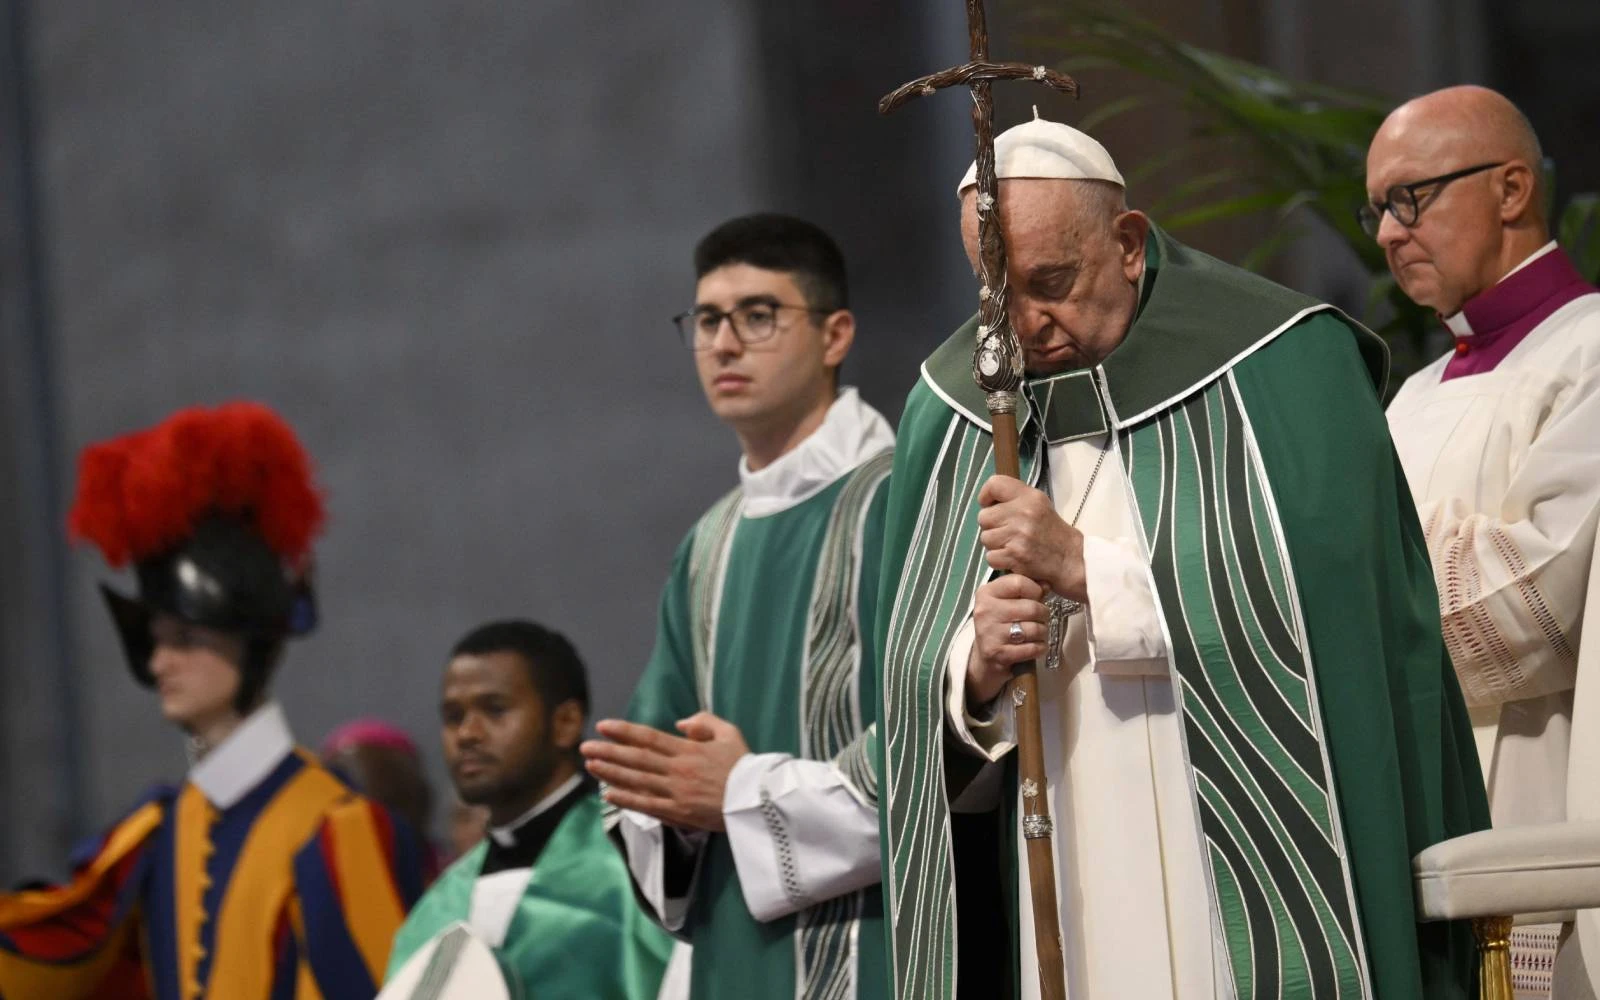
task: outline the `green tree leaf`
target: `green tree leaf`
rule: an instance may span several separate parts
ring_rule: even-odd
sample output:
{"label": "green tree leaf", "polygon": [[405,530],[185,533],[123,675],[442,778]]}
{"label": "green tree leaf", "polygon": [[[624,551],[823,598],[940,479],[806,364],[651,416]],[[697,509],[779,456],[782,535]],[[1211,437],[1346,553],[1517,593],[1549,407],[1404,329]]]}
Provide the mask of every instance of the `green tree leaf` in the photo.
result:
{"label": "green tree leaf", "polygon": [[[1397,359],[1419,360],[1437,319],[1409,300],[1390,276],[1383,250],[1362,229],[1353,215],[1364,199],[1365,148],[1393,104],[1384,96],[1297,80],[1258,64],[1185,43],[1156,24],[1106,0],[1035,0],[1028,22],[1028,41],[1070,73],[1118,68],[1156,84],[1162,99],[1143,94],[1115,98],[1086,115],[1080,126],[1089,129],[1131,111],[1166,102],[1189,110],[1195,125],[1192,135],[1123,172],[1132,188],[1154,185],[1180,165],[1202,157],[1217,145],[1242,153],[1248,162],[1185,177],[1141,199],[1169,231],[1270,211],[1276,212],[1271,233],[1242,256],[1241,265],[1259,268],[1285,249],[1298,230],[1288,220],[1302,208],[1328,223],[1370,274],[1367,321],[1385,320],[1378,332],[1390,340],[1398,363],[1391,387],[1408,375]],[[1558,239],[1585,275],[1600,282],[1600,194],[1582,194],[1570,199],[1557,224]]]}

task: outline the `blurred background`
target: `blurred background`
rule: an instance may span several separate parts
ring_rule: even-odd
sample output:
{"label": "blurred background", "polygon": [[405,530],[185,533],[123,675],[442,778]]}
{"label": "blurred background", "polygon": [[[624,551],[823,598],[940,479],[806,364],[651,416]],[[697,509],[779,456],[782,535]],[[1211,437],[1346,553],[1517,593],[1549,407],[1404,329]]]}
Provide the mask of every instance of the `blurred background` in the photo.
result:
{"label": "blurred background", "polygon": [[[416,735],[444,792],[434,719],[438,678],[449,646],[471,626],[495,616],[528,616],[567,633],[588,660],[598,715],[620,711],[651,645],[657,595],[672,551],[699,511],[736,481],[734,438],[709,416],[667,317],[692,302],[691,245],[725,217],[769,208],[807,216],[834,233],[847,255],[861,332],[845,378],[893,418],[921,361],[972,309],[974,287],[959,248],[953,188],[972,153],[967,101],[949,93],[880,120],[875,101],[904,80],[966,59],[964,4],[955,0],[873,0],[486,3],[482,0],[235,0],[219,3],[0,0],[0,882],[61,873],[68,844],[118,816],[150,781],[183,775],[181,741],[125,669],[93,584],[108,575],[92,552],[68,551],[62,527],[78,450],[91,441],[155,422],[179,406],[251,397],[281,409],[316,456],[333,515],[318,558],[324,626],[292,650],[276,685],[303,743],[355,715],[388,717]],[[1430,352],[1428,319],[1396,311],[1371,253],[1351,232],[1366,138],[1394,102],[1449,82],[1485,82],[1519,102],[1544,140],[1574,240],[1591,238],[1600,178],[1600,78],[1592,68],[1600,5],[1559,0],[1346,0],[1130,0],[1110,10],[1073,4],[990,0],[993,56],[1064,66],[1083,83],[1077,103],[1017,83],[1003,89],[999,126],[1040,113],[1094,130],[1130,176],[1130,197],[1192,244],[1327,298],[1387,332],[1402,371]]]}

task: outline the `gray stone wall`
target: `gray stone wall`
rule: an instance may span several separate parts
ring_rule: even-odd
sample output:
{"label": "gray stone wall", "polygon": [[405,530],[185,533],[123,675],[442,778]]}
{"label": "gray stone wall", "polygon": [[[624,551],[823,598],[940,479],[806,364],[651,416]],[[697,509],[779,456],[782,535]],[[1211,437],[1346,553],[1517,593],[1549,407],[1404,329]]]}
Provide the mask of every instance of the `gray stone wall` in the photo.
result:
{"label": "gray stone wall", "polygon": [[[305,743],[355,714],[388,717],[418,734],[441,781],[433,706],[446,649],[468,627],[495,616],[530,616],[567,632],[590,663],[597,713],[620,711],[652,643],[656,598],[672,551],[699,511],[734,482],[735,441],[710,417],[667,317],[692,301],[691,244],[724,217],[768,207],[806,212],[836,232],[854,268],[864,333],[847,375],[884,409],[896,413],[921,356],[964,316],[952,203],[915,200],[964,168],[964,117],[955,111],[880,124],[872,109],[879,92],[923,69],[933,41],[915,4],[888,10],[839,49],[851,75],[784,89],[771,52],[831,45],[832,26],[777,24],[754,3],[694,0],[671,4],[279,0],[205,5],[57,0],[29,5],[47,279],[52,294],[60,490],[71,497],[71,458],[84,443],[156,421],[177,406],[253,397],[280,408],[316,455],[332,512],[318,567],[324,627],[291,650],[276,687]],[[59,868],[67,840],[117,816],[152,779],[182,776],[181,743],[126,672],[93,585],[107,575],[93,551],[72,554],[66,568],[71,651],[83,720],[70,735],[56,713],[55,663],[25,601],[42,600],[39,561],[57,558],[41,538],[62,525],[59,509],[4,528],[6,618],[3,768],[8,809],[0,879]],[[80,823],[53,750],[71,737],[86,761]],[[0,448],[7,476],[25,467],[15,442]],[[13,419],[5,429],[27,443],[37,440],[37,424]],[[822,154],[836,166],[821,177],[793,167]],[[941,63],[959,56],[960,36],[939,41]],[[842,131],[829,110],[861,103]],[[848,155],[882,127],[871,156]]]}
{"label": "gray stone wall", "polygon": [[[734,447],[705,412],[665,317],[685,299],[686,247],[718,218],[765,202],[760,166],[744,138],[752,127],[751,22],[739,5],[396,3],[113,4],[59,0],[34,9],[41,106],[41,147],[66,449],[157,419],[176,406],[248,396],[280,407],[317,457],[332,513],[318,565],[325,626],[291,651],[277,688],[305,742],[355,713],[390,717],[418,733],[435,756],[434,701],[442,657],[459,633],[489,616],[529,615],[567,631],[592,664],[598,710],[617,711],[648,647],[654,597],[673,546],[694,511],[728,484]],[[182,773],[178,741],[122,667],[92,582],[104,575],[93,552],[73,558],[74,637],[84,698],[89,819],[104,821],[130,802],[150,778]]]}

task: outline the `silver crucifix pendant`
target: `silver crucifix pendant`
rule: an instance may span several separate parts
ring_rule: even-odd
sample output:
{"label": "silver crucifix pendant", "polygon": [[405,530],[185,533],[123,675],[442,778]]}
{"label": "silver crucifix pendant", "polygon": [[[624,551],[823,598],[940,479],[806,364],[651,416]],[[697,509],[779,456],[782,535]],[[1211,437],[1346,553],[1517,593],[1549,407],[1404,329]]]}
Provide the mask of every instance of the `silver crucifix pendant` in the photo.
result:
{"label": "silver crucifix pendant", "polygon": [[1082,605],[1078,602],[1052,592],[1044,598],[1049,616],[1047,632],[1045,666],[1047,670],[1054,671],[1059,669],[1067,624],[1071,616],[1082,610]]}

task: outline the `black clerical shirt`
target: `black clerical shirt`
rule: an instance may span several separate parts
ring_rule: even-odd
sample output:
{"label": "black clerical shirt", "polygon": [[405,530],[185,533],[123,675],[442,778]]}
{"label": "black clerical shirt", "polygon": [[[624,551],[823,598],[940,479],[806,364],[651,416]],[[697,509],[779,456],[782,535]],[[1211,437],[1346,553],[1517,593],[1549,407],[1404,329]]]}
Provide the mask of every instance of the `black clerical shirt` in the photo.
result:
{"label": "black clerical shirt", "polygon": [[492,828],[488,835],[488,850],[485,856],[480,876],[507,870],[532,867],[569,810],[586,796],[597,793],[597,784],[584,774],[578,783],[553,803],[537,805],[530,815],[519,820],[510,829]]}

